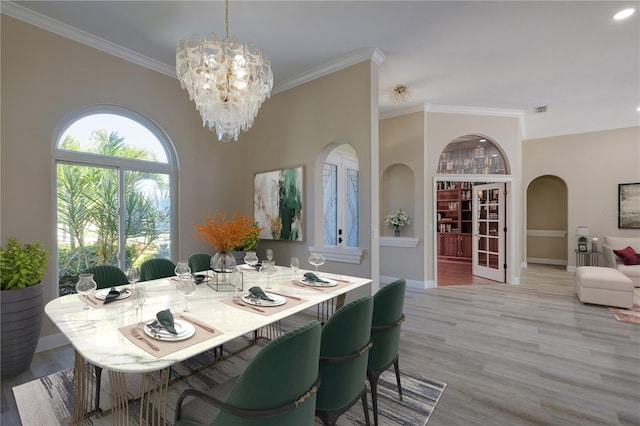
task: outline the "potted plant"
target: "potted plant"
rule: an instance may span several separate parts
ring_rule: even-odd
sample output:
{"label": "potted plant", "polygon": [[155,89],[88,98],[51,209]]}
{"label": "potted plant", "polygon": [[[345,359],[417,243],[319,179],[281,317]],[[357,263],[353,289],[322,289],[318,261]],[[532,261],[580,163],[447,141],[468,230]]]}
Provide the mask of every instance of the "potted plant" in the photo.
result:
{"label": "potted plant", "polygon": [[27,369],[31,362],[39,339],[44,309],[44,303],[42,281],[46,272],[48,251],[44,249],[40,243],[32,243],[21,245],[15,237],[8,237],[6,249],[0,248],[0,275],[1,317],[0,321],[1,331],[1,376],[13,376]]}
{"label": "potted plant", "polygon": [[233,256],[237,263],[241,262],[245,254],[238,254],[239,258],[232,255],[234,251],[240,252],[256,250],[259,239],[259,235],[262,229],[255,220],[244,215],[235,212],[229,220],[224,212],[219,212],[212,218],[210,213],[207,213],[204,224],[193,224],[198,233],[197,238],[205,241],[212,245],[216,251],[216,256],[227,255]]}

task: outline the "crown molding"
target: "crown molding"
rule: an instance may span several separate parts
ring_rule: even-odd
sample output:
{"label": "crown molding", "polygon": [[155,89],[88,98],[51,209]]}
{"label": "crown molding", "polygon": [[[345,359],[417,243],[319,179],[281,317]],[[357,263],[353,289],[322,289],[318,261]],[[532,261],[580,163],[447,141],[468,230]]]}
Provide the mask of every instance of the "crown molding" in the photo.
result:
{"label": "crown molding", "polygon": [[419,104],[417,105],[409,106],[391,111],[379,114],[379,120],[392,118],[400,116],[418,112],[425,112],[425,104]]}
{"label": "crown molding", "polygon": [[479,115],[494,116],[511,117],[522,118],[525,112],[521,110],[505,109],[496,108],[476,107],[444,105],[425,104],[425,111],[429,112],[444,113],[464,114]]}
{"label": "crown molding", "polygon": [[88,33],[48,17],[25,8],[10,1],[1,1],[1,13],[56,34],[94,48],[136,64],[177,79],[175,68],[131,50]]}
{"label": "crown molding", "polygon": [[273,95],[293,88],[316,79],[330,74],[356,64],[367,60],[371,60],[378,65],[382,63],[385,57],[383,53],[378,48],[364,48],[355,51],[330,62],[299,75],[283,81],[275,86],[272,91]]}

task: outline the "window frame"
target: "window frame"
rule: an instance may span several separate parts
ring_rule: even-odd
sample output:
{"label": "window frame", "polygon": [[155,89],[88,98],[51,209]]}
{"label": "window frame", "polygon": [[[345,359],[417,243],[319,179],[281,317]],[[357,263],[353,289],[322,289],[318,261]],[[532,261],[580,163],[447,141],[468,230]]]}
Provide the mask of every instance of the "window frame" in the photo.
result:
{"label": "window frame", "polygon": [[[175,258],[178,251],[178,196],[178,159],[174,144],[164,130],[152,120],[138,112],[118,105],[101,104],[86,106],[73,111],[66,115],[57,125],[52,136],[52,173],[51,185],[52,197],[54,256],[58,258],[58,227],[57,194],[57,164],[65,164],[95,167],[114,168],[117,174],[119,186],[118,191],[119,200],[118,205],[118,211],[119,224],[123,221],[124,209],[122,208],[124,200],[123,188],[120,184],[126,171],[138,171],[168,175],[171,204],[170,210],[169,233],[171,242],[170,251],[171,258]],[[136,122],[146,128],[158,141],[164,149],[167,159],[166,163],[97,154],[80,151],[73,151],[59,148],[58,145],[62,136],[71,125],[85,117],[99,114],[106,114],[117,115]],[[124,253],[120,253],[118,257],[119,267],[123,268],[124,258]],[[120,248],[124,243],[124,235],[119,231],[118,239]]]}

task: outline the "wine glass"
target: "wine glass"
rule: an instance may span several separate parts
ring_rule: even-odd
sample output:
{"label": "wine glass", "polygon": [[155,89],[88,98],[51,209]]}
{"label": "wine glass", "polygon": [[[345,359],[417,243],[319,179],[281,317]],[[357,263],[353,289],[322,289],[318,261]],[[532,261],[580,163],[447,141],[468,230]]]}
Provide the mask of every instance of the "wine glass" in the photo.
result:
{"label": "wine glass", "polygon": [[294,277],[296,276],[297,272],[300,267],[299,260],[299,258],[294,256],[295,257],[291,257],[290,262],[290,266],[293,270],[293,273]]}
{"label": "wine glass", "polygon": [[140,278],[139,273],[139,269],[136,267],[132,267],[127,271],[127,275],[128,281],[131,285],[132,283],[132,288],[136,286],[135,285],[139,280]]}
{"label": "wine glass", "polygon": [[260,272],[267,276],[267,289],[271,289],[270,282],[270,278],[276,276],[277,274],[277,269],[273,261],[264,261],[261,268],[260,267]]}
{"label": "wine glass", "polygon": [[244,262],[250,266],[251,266],[253,272],[255,272],[255,265],[257,264],[259,260],[257,256],[255,251],[247,251],[244,258]]}
{"label": "wine glass", "polygon": [[86,310],[90,309],[88,302],[88,295],[97,289],[97,285],[93,278],[93,274],[80,274],[78,282],[75,287],[77,292],[83,295],[85,300],[85,305],[82,310]]}
{"label": "wine glass", "polygon": [[189,280],[189,276],[191,275],[191,270],[186,261],[179,261],[176,266],[174,271],[176,275],[180,278],[180,281],[185,281]]}
{"label": "wine glass", "polygon": [[266,255],[267,259],[271,262],[273,260],[274,254],[272,249],[267,249],[266,251]]}
{"label": "wine glass", "polygon": [[188,308],[188,297],[192,295],[196,292],[196,285],[193,281],[189,280],[182,280],[177,284],[177,289],[178,293],[184,297],[185,301],[185,306],[183,312],[190,312]]}
{"label": "wine glass", "polygon": [[318,273],[318,266],[325,264],[325,260],[324,256],[320,253],[316,253],[312,252],[308,260],[310,264],[315,266],[316,270],[316,276]]}
{"label": "wine glass", "polygon": [[[137,322],[138,312],[142,307],[146,301],[147,297],[146,287],[142,285],[138,285],[133,289],[131,298],[133,306],[136,308],[136,320]],[[142,311],[139,319],[138,325],[142,326]]]}

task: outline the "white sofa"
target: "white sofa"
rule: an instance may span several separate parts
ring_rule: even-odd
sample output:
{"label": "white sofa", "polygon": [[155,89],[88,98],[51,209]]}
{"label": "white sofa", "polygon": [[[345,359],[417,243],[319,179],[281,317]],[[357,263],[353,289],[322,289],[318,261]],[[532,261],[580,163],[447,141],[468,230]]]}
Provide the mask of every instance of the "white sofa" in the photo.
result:
{"label": "white sofa", "polygon": [[633,281],[634,287],[640,287],[640,265],[624,265],[613,250],[620,250],[628,247],[632,247],[636,253],[640,253],[640,237],[635,238],[631,237],[615,237],[605,236],[604,239],[603,249],[604,263],[606,267],[615,268]]}

